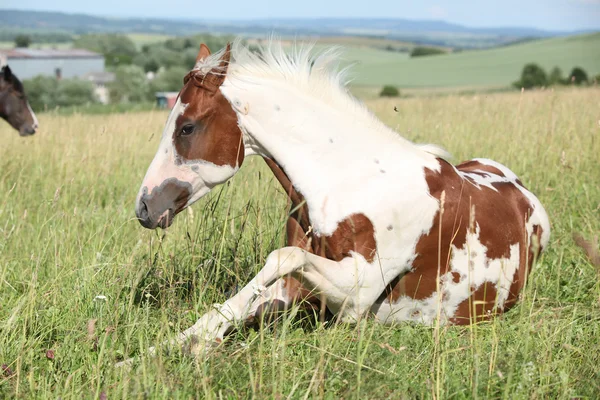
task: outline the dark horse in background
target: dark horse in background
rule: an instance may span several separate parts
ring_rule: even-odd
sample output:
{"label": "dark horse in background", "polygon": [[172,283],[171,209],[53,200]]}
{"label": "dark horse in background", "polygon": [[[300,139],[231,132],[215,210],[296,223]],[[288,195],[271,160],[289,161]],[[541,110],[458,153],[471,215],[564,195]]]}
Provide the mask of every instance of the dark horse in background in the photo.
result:
{"label": "dark horse in background", "polygon": [[33,135],[38,127],[38,121],[28,102],[23,86],[19,79],[14,75],[8,65],[1,68],[0,76],[0,116],[8,122],[12,127],[18,131],[21,136]]}

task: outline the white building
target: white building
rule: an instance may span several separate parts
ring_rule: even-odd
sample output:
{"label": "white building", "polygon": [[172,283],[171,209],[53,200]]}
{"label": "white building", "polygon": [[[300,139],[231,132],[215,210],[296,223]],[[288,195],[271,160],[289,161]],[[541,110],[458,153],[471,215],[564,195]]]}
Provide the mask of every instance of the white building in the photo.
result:
{"label": "white building", "polygon": [[95,85],[97,98],[104,103],[108,103],[108,94],[106,85],[114,80],[114,74],[105,72],[105,60],[103,55],[83,49],[47,49],[15,48],[0,50],[0,65],[8,65],[20,80],[29,79],[39,75],[56,77],[58,79],[80,78],[92,81]]}

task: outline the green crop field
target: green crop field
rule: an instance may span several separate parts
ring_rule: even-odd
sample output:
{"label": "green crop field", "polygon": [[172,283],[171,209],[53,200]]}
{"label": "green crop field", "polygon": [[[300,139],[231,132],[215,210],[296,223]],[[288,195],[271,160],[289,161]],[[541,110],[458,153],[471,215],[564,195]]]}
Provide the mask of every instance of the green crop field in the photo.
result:
{"label": "green crop field", "polygon": [[349,47],[344,57],[346,63],[355,63],[353,85],[379,86],[391,84],[404,88],[429,87],[484,86],[507,86],[518,79],[524,65],[531,62],[537,63],[548,71],[556,65],[567,75],[575,65],[585,69],[591,77],[600,74],[600,33],[589,35],[547,39],[485,50],[469,51],[436,56],[409,58],[406,53],[388,52],[384,50]]}
{"label": "green crop field", "polygon": [[[0,398],[37,399],[282,398],[371,399],[428,398],[600,398],[600,273],[571,239],[575,232],[590,240],[600,232],[600,88],[564,89],[553,91],[377,100],[366,103],[381,119],[412,140],[441,144],[453,153],[456,161],[478,156],[492,158],[508,165],[541,200],[549,214],[553,229],[550,245],[532,272],[520,304],[501,318],[469,327],[383,326],[365,320],[359,325],[322,325],[311,318],[284,318],[258,331],[249,329],[232,335],[205,359],[194,360],[175,351],[152,359],[144,356],[144,349],[190,326],[238,283],[247,282],[261,267],[268,253],[283,244],[286,197],[260,158],[248,158],[238,176],[180,215],[168,231],[147,231],[134,218],[134,202],[141,181],[156,150],[167,114],[163,111],[102,115],[44,113],[40,115],[41,131],[33,137],[21,138],[0,120],[0,328]],[[143,355],[131,369],[114,369],[114,363],[126,357]]]}

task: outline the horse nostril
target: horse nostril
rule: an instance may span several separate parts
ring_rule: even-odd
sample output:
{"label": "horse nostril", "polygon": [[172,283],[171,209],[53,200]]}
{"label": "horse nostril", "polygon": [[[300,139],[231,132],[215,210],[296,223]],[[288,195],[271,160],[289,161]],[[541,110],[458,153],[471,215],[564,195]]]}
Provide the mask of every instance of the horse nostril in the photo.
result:
{"label": "horse nostril", "polygon": [[144,200],[140,200],[136,212],[138,219],[143,226],[147,226],[149,223],[149,214],[147,205]]}

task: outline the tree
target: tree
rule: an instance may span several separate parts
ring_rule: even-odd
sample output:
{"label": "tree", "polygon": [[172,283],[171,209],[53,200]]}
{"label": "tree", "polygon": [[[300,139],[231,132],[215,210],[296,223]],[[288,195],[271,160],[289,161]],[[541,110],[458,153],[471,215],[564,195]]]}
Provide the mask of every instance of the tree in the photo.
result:
{"label": "tree", "polygon": [[158,91],[178,91],[182,89],[183,83],[183,79],[189,70],[183,67],[172,67],[158,73],[156,77],[152,80],[150,84],[150,88],[151,94]]}
{"label": "tree", "polygon": [[555,66],[551,71],[548,80],[550,85],[552,85],[565,84],[565,80],[562,74],[562,70],[559,67]]}
{"label": "tree", "polygon": [[522,88],[529,89],[535,87],[540,87],[547,86],[548,80],[546,73],[540,66],[534,63],[529,64],[525,65],[522,71],[520,80],[513,84],[518,88]]}
{"label": "tree", "polygon": [[72,106],[80,106],[95,103],[97,102],[94,91],[94,84],[88,81],[77,79],[66,79],[59,82],[58,88],[56,94],[56,105],[61,107]]}
{"label": "tree", "polygon": [[160,68],[183,67],[188,70],[193,68],[199,48],[201,43],[205,43],[213,51],[217,51],[225,46],[227,42],[234,38],[223,36],[215,36],[204,34],[186,37],[179,37],[171,38],[161,43],[157,43],[147,44],[142,47],[142,51],[133,58],[132,63],[141,67],[146,71],[157,72]]}
{"label": "tree", "polygon": [[90,34],[79,37],[72,45],[76,48],[81,48],[101,53],[105,56],[106,64],[110,66],[114,66],[126,64],[131,64],[134,58],[139,53],[135,44],[128,36],[117,34]]}
{"label": "tree", "polygon": [[97,102],[94,92],[94,87],[92,83],[84,80],[74,79],[68,79],[58,80],[52,77],[44,76],[37,76],[29,80],[25,80],[23,83],[28,96],[29,103],[35,111],[39,111],[47,109],[53,109],[57,107],[78,106]]}
{"label": "tree", "polygon": [[14,40],[16,48],[17,47],[22,47],[26,48],[30,46],[31,42],[32,41],[30,36],[22,34],[16,36]]}
{"label": "tree", "polygon": [[397,97],[400,95],[400,91],[394,86],[390,85],[385,85],[382,89],[380,93],[380,97]]}
{"label": "tree", "polygon": [[110,98],[112,102],[139,102],[148,100],[148,83],[143,69],[136,65],[123,65],[116,68],[115,73],[115,80],[109,87]]}
{"label": "tree", "polygon": [[410,57],[416,57],[427,56],[444,54],[448,53],[444,50],[439,48],[433,47],[417,46],[415,47],[414,47],[410,54]]}
{"label": "tree", "polygon": [[582,68],[578,67],[574,67],[569,76],[569,82],[577,85],[586,84],[588,83],[588,78],[587,74]]}
{"label": "tree", "polygon": [[37,76],[31,79],[22,81],[27,94],[28,102],[34,111],[42,111],[46,109],[52,109],[56,107],[56,94],[58,87],[58,82],[54,77],[42,76]]}

